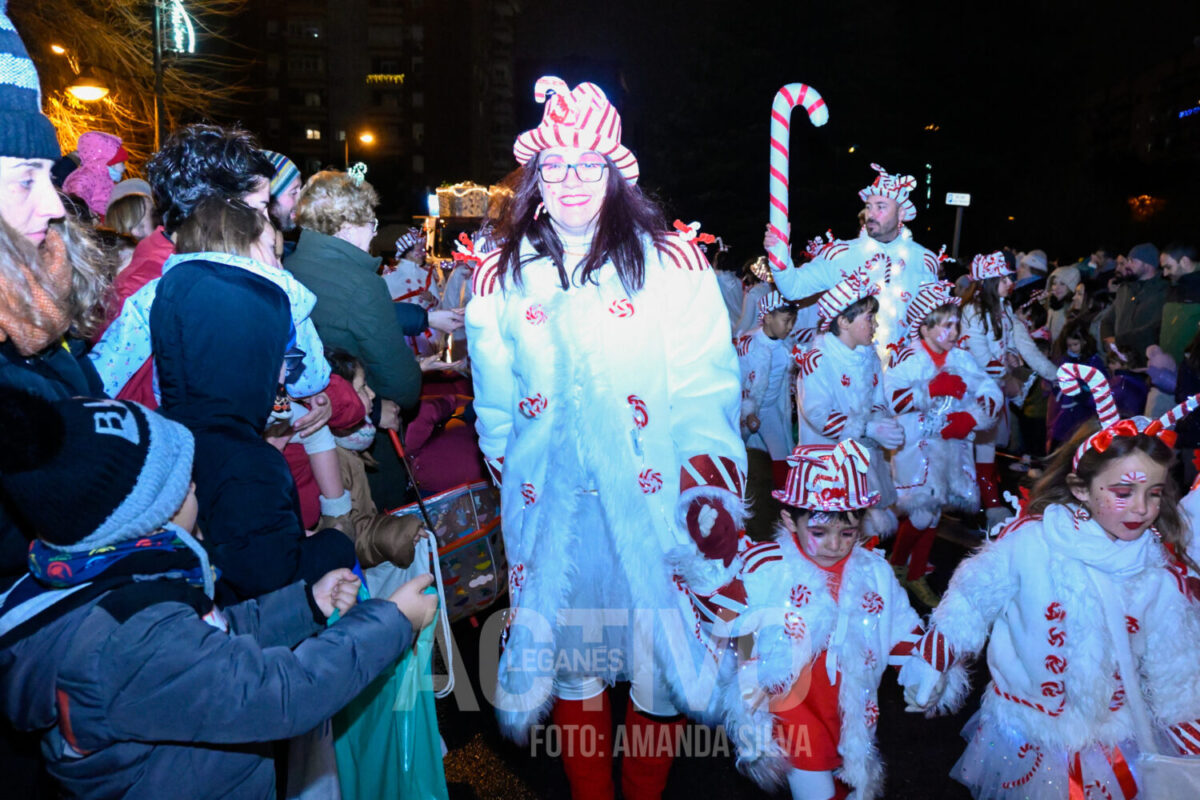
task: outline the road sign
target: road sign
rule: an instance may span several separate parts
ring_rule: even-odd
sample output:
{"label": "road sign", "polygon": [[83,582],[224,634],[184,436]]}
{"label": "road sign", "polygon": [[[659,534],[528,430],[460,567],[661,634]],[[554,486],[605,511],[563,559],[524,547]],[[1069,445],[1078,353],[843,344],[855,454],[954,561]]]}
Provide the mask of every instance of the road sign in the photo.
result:
{"label": "road sign", "polygon": [[952,206],[967,207],[970,205],[971,197],[970,193],[947,193],[945,203]]}

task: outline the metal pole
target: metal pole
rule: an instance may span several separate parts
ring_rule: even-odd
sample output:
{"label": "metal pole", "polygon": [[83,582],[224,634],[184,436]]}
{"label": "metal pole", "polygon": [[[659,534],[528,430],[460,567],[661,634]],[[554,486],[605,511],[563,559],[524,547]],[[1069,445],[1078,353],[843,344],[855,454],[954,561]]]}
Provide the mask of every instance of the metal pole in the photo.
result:
{"label": "metal pole", "polygon": [[958,259],[960,237],[963,215],[964,208],[960,205],[956,211],[956,218],[952,249],[952,258]]}
{"label": "metal pole", "polygon": [[154,150],[159,151],[162,135],[162,126],[165,116],[165,110],[163,80],[162,29],[161,20],[161,0],[153,0],[152,34],[154,39],[154,73],[155,77],[154,90],[155,99],[154,114]]}

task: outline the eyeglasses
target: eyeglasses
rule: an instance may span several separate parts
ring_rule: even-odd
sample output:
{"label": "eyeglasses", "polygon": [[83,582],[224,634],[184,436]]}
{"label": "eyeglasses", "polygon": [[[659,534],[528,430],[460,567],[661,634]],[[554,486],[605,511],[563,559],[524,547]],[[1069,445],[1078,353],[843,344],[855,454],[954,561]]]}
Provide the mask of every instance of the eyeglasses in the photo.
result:
{"label": "eyeglasses", "polygon": [[600,181],[607,166],[604,161],[589,161],[573,164],[562,162],[541,163],[538,168],[541,179],[547,183],[557,183],[565,181],[569,170],[574,169],[577,178],[583,183],[591,183]]}

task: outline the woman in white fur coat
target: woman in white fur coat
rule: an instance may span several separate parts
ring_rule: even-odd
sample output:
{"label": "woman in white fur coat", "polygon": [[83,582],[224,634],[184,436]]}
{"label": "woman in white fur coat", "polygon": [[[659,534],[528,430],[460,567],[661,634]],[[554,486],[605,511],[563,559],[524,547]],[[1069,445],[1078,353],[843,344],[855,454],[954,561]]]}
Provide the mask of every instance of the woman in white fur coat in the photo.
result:
{"label": "woman in white fur coat", "polygon": [[[1083,430],[1059,451],[1033,491],[1027,511],[958,569],[943,600],[930,619],[938,657],[947,662],[978,656],[987,642],[990,679],[980,709],[963,730],[969,746],[952,773],[979,798],[1058,800],[1080,797],[1149,798],[1194,796],[1157,785],[1138,754],[1153,751],[1173,756],[1200,756],[1200,686],[1195,667],[1200,648],[1200,609],[1190,601],[1182,574],[1196,567],[1179,558],[1190,536],[1178,514],[1176,492],[1166,470],[1173,457],[1167,418],[1153,422],[1141,417],[1111,423],[1099,432]],[[962,699],[934,691],[913,698],[918,707],[937,699],[954,708]]]}
{"label": "woman in white fur coat", "polygon": [[[521,742],[550,709],[562,732],[591,732],[582,742],[563,745],[564,765],[575,798],[612,798],[612,722],[604,688],[621,679],[633,682],[626,718],[630,740],[659,742],[682,727],[681,713],[702,715],[713,694],[718,648],[702,634],[684,585],[675,581],[664,555],[673,550],[714,559],[724,567],[736,558],[746,457],[739,431],[739,369],[718,284],[703,255],[686,234],[665,234],[661,212],[636,189],[637,160],[620,142],[620,118],[597,86],[584,82],[571,91],[558,78],[542,78],[535,96],[547,104],[542,124],[520,136],[513,150],[524,169],[498,233],[503,245],[478,265],[466,316],[480,447],[502,486],[503,535],[510,568],[510,607],[494,703],[504,732]],[[621,774],[625,798],[658,798],[665,784],[673,753],[635,751],[626,756]]]}
{"label": "woman in white fur coat", "polygon": [[[1002,252],[997,251],[987,255],[976,255],[972,261],[970,271],[972,282],[963,299],[961,346],[966,348],[977,364],[1002,392],[1004,379],[1013,363],[1025,363],[1044,380],[1055,381],[1056,366],[1040,352],[1023,324],[1014,319],[1008,299],[1013,285],[1011,275],[1013,271]],[[995,461],[996,445],[1007,445],[1009,432],[1007,405],[1001,408],[995,428],[977,435],[974,443],[976,475],[982,505],[987,512],[988,528],[1005,519],[1010,512],[1002,503],[999,492],[1000,484]]]}

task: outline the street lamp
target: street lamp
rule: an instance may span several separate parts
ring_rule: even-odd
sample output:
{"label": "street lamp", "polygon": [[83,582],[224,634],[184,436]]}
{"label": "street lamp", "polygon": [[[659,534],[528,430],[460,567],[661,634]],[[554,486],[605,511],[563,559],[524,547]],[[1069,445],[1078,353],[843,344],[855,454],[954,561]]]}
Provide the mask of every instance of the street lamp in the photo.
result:
{"label": "street lamp", "polygon": [[[363,131],[357,137],[361,144],[368,146],[373,145],[377,139],[371,131]],[[345,167],[348,171],[350,165],[349,148],[350,137],[343,132],[344,150],[344,157]]]}
{"label": "street lamp", "polygon": [[96,102],[109,94],[109,88],[97,77],[93,68],[88,67],[67,87],[67,91],[78,100],[86,102]]}

